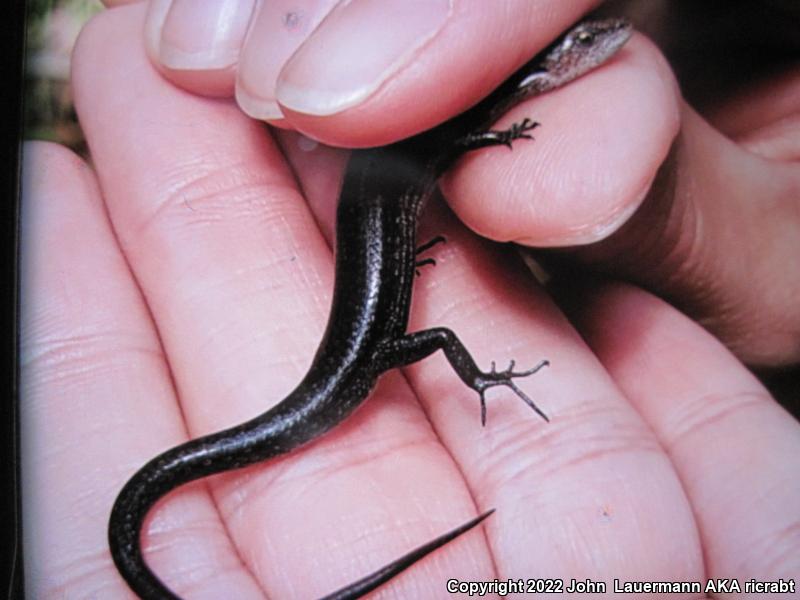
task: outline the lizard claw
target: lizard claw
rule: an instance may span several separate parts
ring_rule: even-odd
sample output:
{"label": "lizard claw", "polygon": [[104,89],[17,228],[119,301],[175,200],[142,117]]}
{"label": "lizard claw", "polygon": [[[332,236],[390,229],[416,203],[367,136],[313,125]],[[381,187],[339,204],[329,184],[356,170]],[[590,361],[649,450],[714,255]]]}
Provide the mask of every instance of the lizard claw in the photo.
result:
{"label": "lizard claw", "polygon": [[481,420],[482,426],[485,426],[486,420],[486,411],[485,390],[492,387],[501,385],[510,388],[513,392],[546,421],[549,422],[547,415],[514,383],[513,379],[517,378],[530,376],[549,364],[549,360],[543,360],[532,368],[525,371],[517,372],[514,371],[515,361],[511,360],[508,368],[502,371],[496,371],[496,363],[492,360],[490,373],[484,373],[476,382],[474,388],[480,394]]}

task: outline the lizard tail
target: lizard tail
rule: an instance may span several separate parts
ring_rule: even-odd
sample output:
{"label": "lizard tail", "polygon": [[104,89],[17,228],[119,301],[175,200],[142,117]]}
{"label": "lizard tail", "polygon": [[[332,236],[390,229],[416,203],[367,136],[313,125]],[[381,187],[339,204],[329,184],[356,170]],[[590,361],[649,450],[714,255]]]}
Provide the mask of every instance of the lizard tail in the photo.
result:
{"label": "lizard tail", "polygon": [[491,509],[456,528],[447,532],[415,549],[367,576],[321,599],[322,600],[353,600],[361,597],[389,580],[429,554],[475,527],[496,511]]}

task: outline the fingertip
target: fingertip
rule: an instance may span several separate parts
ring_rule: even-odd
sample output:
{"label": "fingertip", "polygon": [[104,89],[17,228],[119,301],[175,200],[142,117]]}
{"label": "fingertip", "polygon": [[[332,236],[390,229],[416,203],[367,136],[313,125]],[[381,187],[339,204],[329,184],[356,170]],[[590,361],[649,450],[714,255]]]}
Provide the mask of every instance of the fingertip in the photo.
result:
{"label": "fingertip", "polygon": [[[30,140],[24,142],[22,154],[23,170],[29,172],[31,167],[34,167],[46,160],[55,165],[62,164],[71,168],[76,168],[79,166],[85,166],[86,164],[77,154],[68,148],[60,144],[54,142],[41,140]],[[46,170],[43,174],[49,174]]]}
{"label": "fingertip", "polygon": [[161,41],[161,33],[171,5],[171,0],[151,0],[147,4],[147,9],[145,17],[145,22],[143,30],[143,37],[146,53],[156,68],[161,68],[161,63],[159,53]]}
{"label": "fingertip", "polygon": [[[212,3],[198,3],[194,0],[172,0],[168,5],[168,10],[161,23],[158,56],[162,65],[172,70],[225,70],[235,66],[238,61],[242,44],[254,10],[254,0],[225,0]],[[167,3],[167,0],[159,0],[159,3]]]}
{"label": "fingertip", "polygon": [[468,155],[444,182],[444,189],[451,205],[460,218],[478,233],[499,241],[513,241],[534,246],[557,247],[589,244],[609,236],[628,220],[645,198],[659,167],[667,155],[680,126],[679,93],[669,67],[654,45],[640,35],[634,35],[624,48],[607,63],[562,88],[518,106],[500,121],[499,128],[528,116],[541,122],[533,142],[516,142],[512,153],[488,150]]}
{"label": "fingertip", "polygon": [[[79,114],[84,101],[93,98],[98,82],[115,74],[120,68],[120,57],[124,55],[131,58],[136,66],[136,73],[131,69],[132,64],[125,65],[127,77],[137,78],[140,74],[139,68],[143,66],[152,71],[144,55],[143,46],[136,43],[136,36],[142,24],[144,16],[144,5],[139,2],[94,14],[80,32],[73,49],[70,80],[75,97],[76,108]],[[121,95],[118,99],[124,102],[126,98]]]}
{"label": "fingertip", "polygon": [[22,159],[22,191],[26,214],[39,214],[38,204],[46,198],[49,213],[57,212],[61,207],[74,212],[76,203],[100,199],[94,174],[85,161],[70,149],[57,143],[46,141],[28,141],[23,144]]}
{"label": "fingertip", "polygon": [[505,0],[502,11],[494,4],[475,0],[414,3],[414,10],[407,10],[408,2],[379,3],[374,0],[355,0],[338,5],[287,64],[279,79],[277,94],[282,110],[291,124],[308,136],[335,146],[358,147],[383,145],[428,129],[464,110],[482,98],[589,8],[590,2],[558,3],[546,0],[534,5],[526,0]]}
{"label": "fingertip", "polygon": [[276,85],[281,70],[296,50],[313,32],[335,4],[335,0],[298,0],[290,5],[278,2],[267,2],[260,4],[254,16],[241,52],[236,82],[236,99],[243,111],[251,117],[272,122],[284,118],[276,98]]}
{"label": "fingertip", "polygon": [[386,81],[406,65],[418,51],[437,35],[452,13],[452,0],[430,0],[414,3],[413,10],[409,10],[408,0],[383,0],[379,2],[362,0],[343,4],[333,10],[291,58],[281,72],[276,90],[277,97],[282,105],[296,113],[320,116],[332,115],[359,104],[371,95]]}
{"label": "fingertip", "polygon": [[150,60],[162,74],[176,85],[197,94],[219,97],[229,97],[233,95],[236,72],[241,50],[254,8],[254,0],[226,0],[222,2],[200,3],[182,0],[152,0],[149,4],[145,20],[144,33],[145,46]]}

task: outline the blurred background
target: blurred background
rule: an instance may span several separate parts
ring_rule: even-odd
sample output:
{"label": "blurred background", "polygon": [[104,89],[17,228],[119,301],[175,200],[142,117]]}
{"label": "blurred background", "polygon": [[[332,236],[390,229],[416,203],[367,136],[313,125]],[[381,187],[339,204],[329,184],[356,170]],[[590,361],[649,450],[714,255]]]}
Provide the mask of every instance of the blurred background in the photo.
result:
{"label": "blurred background", "polygon": [[103,8],[100,0],[29,0],[27,26],[23,139],[31,139],[55,141],[71,148],[82,156],[87,157],[86,145],[75,114],[69,82],[71,52],[81,28],[88,19]]}

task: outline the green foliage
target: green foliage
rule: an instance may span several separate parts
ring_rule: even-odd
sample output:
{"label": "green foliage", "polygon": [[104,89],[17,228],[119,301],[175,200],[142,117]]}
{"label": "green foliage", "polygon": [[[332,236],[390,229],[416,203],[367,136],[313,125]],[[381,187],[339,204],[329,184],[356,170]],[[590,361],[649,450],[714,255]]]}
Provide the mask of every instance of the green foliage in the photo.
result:
{"label": "green foliage", "polygon": [[[59,32],[59,25],[64,25],[63,16],[67,14],[74,30],[75,23],[84,23],[94,14],[103,9],[99,0],[28,0],[26,49],[27,59],[25,84],[24,123],[24,138],[57,141],[81,153],[86,152],[82,133],[76,119],[68,82],[35,66],[46,60],[52,51],[48,46],[49,36],[69,36],[69,27]],[[54,10],[62,11],[62,20],[58,23],[52,17]]]}

